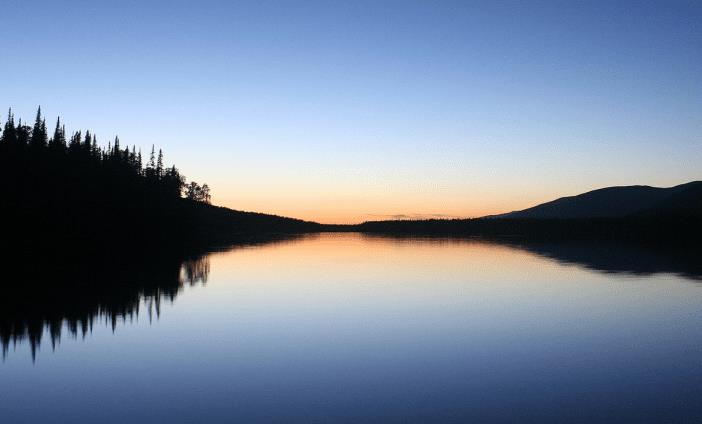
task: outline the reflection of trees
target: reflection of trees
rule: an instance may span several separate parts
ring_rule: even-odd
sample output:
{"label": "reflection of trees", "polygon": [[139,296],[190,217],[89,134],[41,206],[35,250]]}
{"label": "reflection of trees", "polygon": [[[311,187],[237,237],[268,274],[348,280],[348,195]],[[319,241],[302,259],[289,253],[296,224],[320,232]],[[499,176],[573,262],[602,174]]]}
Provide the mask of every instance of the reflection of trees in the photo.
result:
{"label": "reflection of trees", "polygon": [[[140,311],[145,312],[149,320],[159,316],[162,301],[172,302],[184,287],[206,283],[210,272],[209,256],[186,256],[164,247],[157,256],[149,255],[150,248],[135,249],[130,256],[114,254],[114,249],[107,253],[84,248],[82,244],[69,243],[61,250],[44,250],[32,258],[26,253],[17,253],[18,249],[0,250],[0,268],[4,272],[0,287],[0,344],[5,357],[11,345],[28,342],[34,357],[44,335],[48,334],[53,348],[65,332],[74,337],[83,337],[91,331],[94,325],[107,324],[114,330],[118,323],[138,319]],[[214,251],[274,243],[286,243],[306,236],[301,235],[273,234],[244,237],[240,237],[235,244],[221,246]],[[203,252],[196,249],[189,252]]]}
{"label": "reflection of trees", "polygon": [[162,301],[172,302],[184,286],[189,286],[206,283],[209,271],[209,261],[207,256],[184,260],[173,258],[150,258],[148,262],[124,260],[116,264],[94,263],[75,265],[66,270],[64,263],[39,263],[28,261],[16,263],[17,269],[26,271],[22,277],[3,287],[4,291],[0,304],[0,343],[5,358],[10,345],[25,342],[29,343],[34,358],[45,332],[50,338],[53,349],[60,340],[63,332],[67,332],[74,337],[83,337],[91,331],[94,325],[107,324],[114,330],[119,322],[132,321],[139,316],[140,309],[146,311],[150,320],[159,315]]}
{"label": "reflection of trees", "polygon": [[204,285],[207,281],[210,269],[210,263],[206,256],[194,259],[191,259],[184,261],[181,267],[181,279],[191,285],[201,282]]}

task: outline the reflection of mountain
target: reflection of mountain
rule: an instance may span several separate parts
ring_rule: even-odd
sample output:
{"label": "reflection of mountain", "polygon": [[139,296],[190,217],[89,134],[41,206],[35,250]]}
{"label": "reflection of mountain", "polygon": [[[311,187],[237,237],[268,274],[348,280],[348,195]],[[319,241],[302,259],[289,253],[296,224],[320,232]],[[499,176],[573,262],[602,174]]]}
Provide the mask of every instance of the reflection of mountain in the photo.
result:
{"label": "reflection of mountain", "polygon": [[602,272],[625,273],[644,275],[659,273],[671,273],[694,279],[702,279],[702,250],[686,247],[664,248],[649,244],[597,243],[576,242],[517,242],[509,245],[561,262],[578,265],[589,269]]}
{"label": "reflection of mountain", "polygon": [[362,236],[371,239],[376,238],[421,243],[485,243],[527,251],[533,254],[563,263],[576,265],[597,272],[639,275],[648,275],[660,273],[669,273],[696,280],[702,280],[702,249],[689,246],[671,245],[664,246],[647,243],[631,243],[596,241],[551,241],[519,239],[437,236],[430,235],[420,236],[407,234],[387,235],[366,233]]}
{"label": "reflection of mountain", "polygon": [[62,332],[67,330],[73,336],[86,335],[96,322],[103,321],[114,329],[118,321],[132,320],[138,314],[140,307],[145,307],[151,320],[151,313],[159,314],[162,300],[173,301],[183,286],[206,282],[209,269],[208,261],[203,257],[185,260],[175,257],[163,256],[140,260],[114,259],[110,262],[91,262],[72,265],[68,267],[58,261],[48,262],[33,261],[15,264],[25,273],[15,284],[5,286],[0,304],[0,342],[5,356],[10,345],[27,339],[34,356],[40,344],[44,330],[48,330],[53,347],[60,339]]}

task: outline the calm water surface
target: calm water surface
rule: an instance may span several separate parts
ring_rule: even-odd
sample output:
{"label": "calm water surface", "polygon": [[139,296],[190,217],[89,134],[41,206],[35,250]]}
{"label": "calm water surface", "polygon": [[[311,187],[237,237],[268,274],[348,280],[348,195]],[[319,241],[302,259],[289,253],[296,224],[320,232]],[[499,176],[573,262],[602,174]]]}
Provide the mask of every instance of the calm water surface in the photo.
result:
{"label": "calm water surface", "polygon": [[[0,423],[271,422],[392,422],[687,423],[702,422],[702,282],[671,265],[640,272],[604,272],[586,262],[555,260],[541,250],[472,241],[392,239],[350,234],[327,234],[215,253],[185,267],[174,286],[164,289],[138,289],[119,306],[95,306],[88,321],[72,308],[65,321],[48,320],[33,330],[4,322],[6,353],[0,368]],[[52,351],[51,332],[57,345]]]}

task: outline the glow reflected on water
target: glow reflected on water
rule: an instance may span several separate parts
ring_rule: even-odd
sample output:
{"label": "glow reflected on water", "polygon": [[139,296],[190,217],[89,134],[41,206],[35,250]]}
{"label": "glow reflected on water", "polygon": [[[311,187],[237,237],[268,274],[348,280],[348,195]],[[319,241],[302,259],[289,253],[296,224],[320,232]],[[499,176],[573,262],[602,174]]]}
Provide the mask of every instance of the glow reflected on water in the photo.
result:
{"label": "glow reflected on water", "polygon": [[235,249],[210,255],[207,286],[186,286],[171,304],[163,304],[159,319],[151,323],[141,315],[139,321],[118,326],[114,335],[108,326],[98,326],[82,341],[64,340],[54,353],[44,345],[33,365],[26,344],[20,344],[0,366],[0,418],[7,422],[439,422],[688,422],[702,418],[702,343],[702,284],[673,274],[634,275],[607,274],[557,262],[518,248],[475,241],[389,239],[350,234],[327,234],[279,243]]}

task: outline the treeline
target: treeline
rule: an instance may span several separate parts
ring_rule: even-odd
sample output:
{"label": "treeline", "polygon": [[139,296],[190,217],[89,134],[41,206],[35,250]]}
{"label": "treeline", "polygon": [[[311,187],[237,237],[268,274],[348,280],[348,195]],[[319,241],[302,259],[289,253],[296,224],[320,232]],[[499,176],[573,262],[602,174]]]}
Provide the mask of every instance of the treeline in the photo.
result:
{"label": "treeline", "polygon": [[59,252],[77,255],[112,254],[123,251],[153,253],[164,249],[186,251],[206,246],[227,244],[265,234],[285,234],[318,231],[319,224],[269,215],[236,211],[210,205],[210,190],[207,184],[189,183],[176,167],[164,165],[163,151],[153,148],[146,159],[136,147],[124,147],[118,137],[101,148],[95,135],[90,132],[77,131],[69,135],[58,118],[52,135],[48,133],[45,119],[39,109],[33,126],[17,121],[10,110],[0,135],[0,214],[4,220],[0,242],[0,253],[23,251],[33,255],[51,256]]}
{"label": "treeline", "polygon": [[39,106],[33,126],[23,124],[21,118],[16,125],[14,115],[10,109],[5,123],[0,135],[0,153],[6,159],[14,160],[41,159],[42,156],[49,157],[53,160],[70,159],[70,165],[79,172],[88,168],[92,171],[99,167],[123,178],[140,178],[145,185],[151,186],[153,191],[157,191],[172,197],[185,197],[192,200],[210,203],[211,195],[207,184],[200,185],[193,181],[186,185],[186,179],[175,166],[168,167],[164,165],[163,152],[159,149],[157,157],[153,144],[147,163],[143,163],[141,150],[137,151],[135,146],[122,148],[118,136],[105,147],[99,147],[96,136],[87,131],[77,131],[67,136],[65,128],[58,117],[52,137],[48,135],[45,119]]}
{"label": "treeline", "polygon": [[140,250],[151,249],[156,245],[183,246],[196,238],[201,219],[195,219],[190,209],[198,205],[209,206],[210,192],[206,184],[186,183],[186,179],[175,166],[165,166],[163,152],[152,147],[149,157],[144,158],[138,149],[123,146],[117,137],[105,146],[100,145],[96,136],[89,131],[78,131],[68,134],[58,118],[52,134],[48,133],[45,119],[38,109],[33,126],[17,120],[10,109],[0,133],[0,189],[4,198],[0,206],[0,211],[7,223],[0,246],[6,249],[21,249],[50,256],[60,249],[94,251]]}
{"label": "treeline", "polygon": [[603,242],[620,241],[655,243],[697,245],[702,235],[702,217],[667,215],[661,214],[650,216],[633,216],[618,218],[546,219],[524,218],[511,218],[497,219],[483,218],[442,220],[438,219],[420,220],[372,221],[350,226],[336,226],[336,231],[357,231],[367,233],[411,237],[417,236],[440,237],[474,237],[490,239],[511,240],[552,241],[583,240]]}

